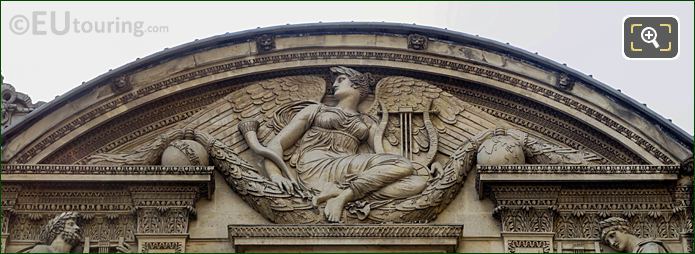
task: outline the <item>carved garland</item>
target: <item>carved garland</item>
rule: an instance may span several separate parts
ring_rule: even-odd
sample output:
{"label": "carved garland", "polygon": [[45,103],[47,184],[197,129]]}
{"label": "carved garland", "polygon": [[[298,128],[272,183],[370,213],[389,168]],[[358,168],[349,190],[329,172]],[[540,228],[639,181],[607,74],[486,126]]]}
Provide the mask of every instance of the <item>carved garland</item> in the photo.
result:
{"label": "carved garland", "polygon": [[29,148],[24,148],[22,154],[15,160],[19,163],[25,163],[59,139],[88,122],[108,112],[129,102],[169,87],[188,81],[215,74],[248,67],[281,62],[323,59],[372,59],[414,63],[459,71],[496,80],[537,94],[559,102],[597,120],[631,140],[666,164],[671,164],[675,162],[657,148],[642,137],[613,120],[609,117],[577,101],[562,94],[532,83],[488,68],[423,56],[374,51],[370,52],[358,51],[326,51],[322,52],[304,52],[262,56],[209,67],[194,71],[164,80],[128,93],[96,108],[62,126]]}

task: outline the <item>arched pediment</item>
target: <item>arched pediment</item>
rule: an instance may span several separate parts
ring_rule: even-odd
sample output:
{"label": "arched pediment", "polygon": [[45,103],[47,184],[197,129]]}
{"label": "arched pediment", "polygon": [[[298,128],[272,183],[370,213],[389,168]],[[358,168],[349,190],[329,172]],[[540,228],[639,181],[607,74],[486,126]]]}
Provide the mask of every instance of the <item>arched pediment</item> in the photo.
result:
{"label": "arched pediment", "polygon": [[49,164],[74,164],[96,153],[126,151],[149,141],[228,94],[260,80],[297,75],[315,75],[329,80],[328,66],[347,66],[374,74],[378,78],[393,76],[405,76],[429,82],[500,121],[558,144],[595,153],[613,164],[678,164],[692,156],[693,137],[632,99],[586,75],[534,54],[497,42],[471,35],[423,26],[382,23],[326,23],[271,27],[221,35],[189,43],[145,57],[89,81],[37,110],[4,132],[3,160],[10,163]]}

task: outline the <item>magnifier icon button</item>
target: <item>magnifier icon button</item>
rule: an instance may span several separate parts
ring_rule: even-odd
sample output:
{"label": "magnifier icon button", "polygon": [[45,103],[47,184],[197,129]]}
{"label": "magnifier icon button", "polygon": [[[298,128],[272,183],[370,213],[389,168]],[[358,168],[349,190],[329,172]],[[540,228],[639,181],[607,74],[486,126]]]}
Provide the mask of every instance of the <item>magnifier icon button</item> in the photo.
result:
{"label": "magnifier icon button", "polygon": [[645,27],[641,32],[641,38],[644,42],[649,44],[653,44],[655,48],[659,48],[660,47],[657,41],[656,42],[657,37],[657,33],[655,29],[651,27]]}

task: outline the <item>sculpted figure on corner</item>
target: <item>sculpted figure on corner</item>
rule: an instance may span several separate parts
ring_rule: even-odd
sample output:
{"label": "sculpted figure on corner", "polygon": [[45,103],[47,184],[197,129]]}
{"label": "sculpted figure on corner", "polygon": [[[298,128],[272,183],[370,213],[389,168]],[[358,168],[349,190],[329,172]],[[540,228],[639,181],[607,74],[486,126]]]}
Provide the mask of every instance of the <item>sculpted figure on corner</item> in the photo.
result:
{"label": "sculpted figure on corner", "polygon": [[[81,245],[82,237],[82,230],[78,224],[78,213],[74,212],[64,212],[51,219],[42,229],[39,236],[39,243],[32,247],[28,252],[31,253],[81,253],[83,246]],[[116,246],[117,252],[129,252],[127,244]]]}
{"label": "sculpted figure on corner", "polygon": [[642,239],[632,234],[631,228],[626,220],[618,217],[612,217],[600,222],[601,232],[601,239],[609,246],[615,250],[620,252],[637,253],[668,253],[668,251],[663,243],[660,241],[652,239]]}

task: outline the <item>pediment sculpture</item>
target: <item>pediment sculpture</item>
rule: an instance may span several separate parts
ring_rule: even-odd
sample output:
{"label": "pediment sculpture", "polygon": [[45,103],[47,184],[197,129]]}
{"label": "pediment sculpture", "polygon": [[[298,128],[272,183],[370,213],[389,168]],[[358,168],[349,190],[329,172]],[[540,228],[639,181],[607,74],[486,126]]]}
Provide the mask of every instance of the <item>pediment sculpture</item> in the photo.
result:
{"label": "pediment sculpture", "polygon": [[334,81],[331,87],[332,95],[326,95],[327,86],[324,78],[317,76],[294,76],[258,81],[228,95],[149,143],[127,153],[97,154],[86,159],[86,164],[165,164],[178,163],[203,164],[209,160],[224,176],[229,185],[254,209],[275,223],[425,223],[433,221],[458,193],[465,177],[478,160],[486,164],[531,163],[556,164],[577,164],[600,163],[602,159],[591,153],[552,144],[497,120],[437,87],[421,80],[400,76],[389,76],[376,81],[372,75],[344,67],[333,67]]}

